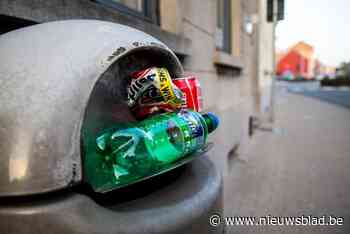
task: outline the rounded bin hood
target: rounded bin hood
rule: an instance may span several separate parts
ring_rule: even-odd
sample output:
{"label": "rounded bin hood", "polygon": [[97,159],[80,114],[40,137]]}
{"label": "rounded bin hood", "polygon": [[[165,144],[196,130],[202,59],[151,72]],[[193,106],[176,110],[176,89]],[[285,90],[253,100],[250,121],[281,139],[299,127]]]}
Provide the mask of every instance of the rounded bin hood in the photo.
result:
{"label": "rounded bin hood", "polygon": [[158,40],[142,32],[132,28],[114,23],[92,20],[67,20],[40,24],[13,31],[0,36],[0,189],[0,196],[22,195],[43,193],[60,189],[74,185],[82,181],[81,130],[90,96],[97,82],[110,67],[128,54],[143,50],[152,52],[152,56],[162,55],[166,57],[169,71],[173,76],[181,76],[183,71],[180,63],[172,51]]}

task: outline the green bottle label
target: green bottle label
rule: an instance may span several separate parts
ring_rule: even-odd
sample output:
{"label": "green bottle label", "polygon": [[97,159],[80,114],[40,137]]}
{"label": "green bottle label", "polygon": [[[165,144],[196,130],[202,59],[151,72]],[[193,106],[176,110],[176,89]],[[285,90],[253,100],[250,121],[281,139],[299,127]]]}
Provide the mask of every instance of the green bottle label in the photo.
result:
{"label": "green bottle label", "polygon": [[184,122],[182,130],[183,130],[185,137],[185,148],[184,152],[185,154],[190,153],[202,147],[205,143],[207,135],[207,130],[204,122],[198,115],[191,112],[184,111],[178,113],[180,120],[181,118]]}

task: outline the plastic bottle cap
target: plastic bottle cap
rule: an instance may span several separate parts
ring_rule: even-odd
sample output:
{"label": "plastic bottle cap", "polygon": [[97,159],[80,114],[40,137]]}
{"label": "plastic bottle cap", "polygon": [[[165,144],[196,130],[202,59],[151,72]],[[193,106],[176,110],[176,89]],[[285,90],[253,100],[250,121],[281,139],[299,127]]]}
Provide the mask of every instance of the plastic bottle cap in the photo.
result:
{"label": "plastic bottle cap", "polygon": [[219,123],[219,118],[217,116],[210,112],[209,112],[205,114],[203,114],[203,116],[204,118],[208,127],[208,133],[211,133],[212,132],[218,127]]}

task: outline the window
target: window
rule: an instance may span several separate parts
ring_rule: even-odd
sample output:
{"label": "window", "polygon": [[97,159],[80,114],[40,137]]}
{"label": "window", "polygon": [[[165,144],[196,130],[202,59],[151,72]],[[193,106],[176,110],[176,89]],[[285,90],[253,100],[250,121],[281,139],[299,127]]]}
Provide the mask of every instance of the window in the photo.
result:
{"label": "window", "polygon": [[104,4],[121,12],[141,19],[147,21],[157,24],[159,24],[159,15],[158,0],[94,0],[97,2]]}
{"label": "window", "polygon": [[134,11],[142,12],[144,8],[144,4],[143,6],[144,1],[142,0],[112,0],[112,2],[115,2],[123,5],[130,8],[131,9],[136,10]]}
{"label": "window", "polygon": [[231,15],[231,0],[217,0],[217,20],[215,38],[216,36],[216,46],[218,50],[221,50],[228,53],[231,53],[231,20],[232,22]]}

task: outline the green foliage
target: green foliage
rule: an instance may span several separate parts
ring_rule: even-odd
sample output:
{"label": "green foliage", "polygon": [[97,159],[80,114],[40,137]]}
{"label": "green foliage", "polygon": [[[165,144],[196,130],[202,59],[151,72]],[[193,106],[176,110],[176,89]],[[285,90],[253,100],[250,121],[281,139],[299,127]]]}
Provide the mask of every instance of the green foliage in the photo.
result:
{"label": "green foliage", "polygon": [[338,70],[338,77],[336,78],[341,78],[339,79],[346,78],[350,78],[350,62],[342,62],[340,66],[339,66],[337,70]]}

